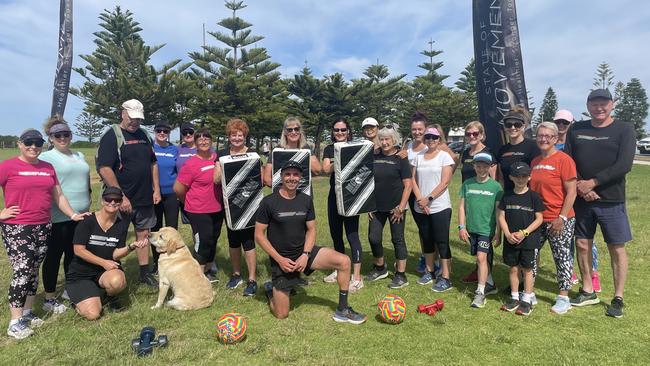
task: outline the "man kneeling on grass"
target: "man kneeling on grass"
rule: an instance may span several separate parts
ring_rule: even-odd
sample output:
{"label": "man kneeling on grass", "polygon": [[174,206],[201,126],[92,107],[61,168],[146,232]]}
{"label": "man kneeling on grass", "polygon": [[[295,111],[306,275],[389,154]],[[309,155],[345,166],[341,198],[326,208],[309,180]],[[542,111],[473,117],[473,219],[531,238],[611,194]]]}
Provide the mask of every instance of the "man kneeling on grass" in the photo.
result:
{"label": "man kneeling on grass", "polygon": [[264,284],[270,308],[275,317],[282,319],[289,317],[290,291],[300,280],[301,273],[310,274],[315,270],[337,270],[339,274],[338,278],[339,290],[339,304],[333,316],[333,321],[360,324],[366,321],[367,317],[354,311],[347,303],[351,265],[350,258],[331,249],[315,246],[316,230],[315,214],[312,197],[296,190],[302,174],[302,168],[297,162],[289,161],[281,169],[282,186],[279,190],[263,199],[258,210],[255,229],[255,239],[259,246],[270,256],[272,281]]}

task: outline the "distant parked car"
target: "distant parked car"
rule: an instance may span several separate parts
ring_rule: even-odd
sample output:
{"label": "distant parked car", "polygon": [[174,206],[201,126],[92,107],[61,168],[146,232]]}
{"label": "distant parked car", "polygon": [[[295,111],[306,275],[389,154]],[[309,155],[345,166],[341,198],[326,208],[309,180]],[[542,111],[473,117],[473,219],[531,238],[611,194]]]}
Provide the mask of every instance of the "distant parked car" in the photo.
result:
{"label": "distant parked car", "polygon": [[463,149],[464,149],[465,145],[464,141],[454,141],[456,142],[452,142],[448,143],[448,147],[454,152],[458,154],[462,153]]}
{"label": "distant parked car", "polygon": [[650,153],[650,137],[647,137],[637,141],[637,147],[640,153],[645,154]]}

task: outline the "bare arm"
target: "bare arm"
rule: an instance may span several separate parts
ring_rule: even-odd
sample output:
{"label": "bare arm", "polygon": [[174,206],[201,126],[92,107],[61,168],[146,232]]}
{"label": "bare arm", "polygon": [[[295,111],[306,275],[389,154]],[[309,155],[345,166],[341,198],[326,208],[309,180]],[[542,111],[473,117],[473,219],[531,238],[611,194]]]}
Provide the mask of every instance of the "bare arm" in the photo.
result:
{"label": "bare arm", "polygon": [[99,169],[99,174],[101,178],[107,186],[110,186],[120,188],[120,187],[115,174],[111,167],[105,166],[101,166]]}
{"label": "bare arm", "polygon": [[267,162],[263,169],[263,184],[268,187],[272,187],[272,175],[273,177],[272,170],[272,164]]}
{"label": "bare arm", "polygon": [[57,184],[53,187],[52,192],[53,201],[57,204],[58,208],[67,216],[71,218],[72,220],[77,221],[81,220],[85,215],[75,212],[62,192],[61,186]]}
{"label": "bare arm", "polygon": [[159,180],[159,170],[157,162],[153,162],[151,167],[152,171],[153,185],[153,202],[154,204],[158,204],[161,200],[161,196]]}
{"label": "bare arm", "polygon": [[178,199],[181,203],[185,203],[185,198],[188,188],[183,184],[177,181],[175,181],[173,187],[173,189]]}
{"label": "bare arm", "polygon": [[313,175],[319,175],[321,171],[321,165],[318,159],[315,155],[312,155],[310,158],[311,171]]}
{"label": "bare arm", "polygon": [[332,159],[328,158],[324,158],[323,160],[322,169],[322,173],[325,174],[329,175],[330,174],[333,172],[333,165]]}
{"label": "bare arm", "polygon": [[215,163],[213,171],[214,171],[213,176],[213,180],[215,184],[221,184],[222,173],[220,161],[219,163],[218,159]]}

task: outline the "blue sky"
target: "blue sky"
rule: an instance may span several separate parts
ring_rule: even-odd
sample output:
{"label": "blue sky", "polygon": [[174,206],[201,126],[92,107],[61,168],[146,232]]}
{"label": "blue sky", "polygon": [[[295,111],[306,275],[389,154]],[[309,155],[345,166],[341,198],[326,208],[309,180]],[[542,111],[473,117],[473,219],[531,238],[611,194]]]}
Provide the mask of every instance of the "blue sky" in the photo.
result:
{"label": "blue sky", "polygon": [[[253,33],[266,38],[258,44],[267,48],[273,60],[282,64],[281,72],[289,77],[301,69],[306,61],[316,76],[340,71],[348,78],[359,77],[365,68],[378,61],[388,66],[392,74],[406,73],[409,79],[422,72],[416,66],[426,60],[418,53],[428,47],[429,38],[435,41],[434,48],[445,52],[437,58],[445,63],[441,73],[450,75],[446,83],[452,86],[472,56],[471,0],[443,0],[375,1],[369,0],[248,0],[246,8],[238,14],[253,25]],[[650,87],[650,49],[647,45],[650,38],[650,2],[638,0],[603,1],[519,0],[517,6],[527,88],[533,97],[533,106],[539,107],[547,87],[552,86],[557,93],[560,107],[569,109],[576,115],[581,114],[597,65],[604,60],[612,67],[616,80],[626,82],[633,77],[639,78],[646,89]],[[0,99],[5,117],[0,124],[0,134],[18,134],[26,127],[41,127],[51,108],[52,86],[56,63],[59,2],[55,0],[0,0]],[[86,64],[77,55],[91,53],[94,48],[92,33],[99,30],[97,17],[103,9],[119,5],[132,11],[143,29],[142,36],[149,45],[166,43],[152,61],[156,66],[175,58],[189,60],[187,52],[201,49],[203,22],[209,31],[218,30],[217,22],[230,14],[219,0],[130,0],[116,1],[84,0],[74,3],[74,67],[82,67]],[[65,118],[72,123],[84,107],[78,98],[69,95]],[[74,73],[71,84],[78,87],[83,80]],[[216,45],[216,41],[208,35],[206,43]]]}

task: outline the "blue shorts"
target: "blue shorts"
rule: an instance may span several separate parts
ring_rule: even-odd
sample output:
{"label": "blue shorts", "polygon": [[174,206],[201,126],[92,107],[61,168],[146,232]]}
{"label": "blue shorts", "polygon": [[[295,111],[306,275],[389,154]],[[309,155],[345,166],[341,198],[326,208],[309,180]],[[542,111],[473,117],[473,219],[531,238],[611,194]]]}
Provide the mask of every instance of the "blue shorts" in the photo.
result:
{"label": "blue shorts", "polygon": [[608,244],[623,244],[632,240],[632,235],[625,203],[593,202],[586,202],[582,200],[576,200],[574,208],[576,214],[575,235],[576,239],[593,239],[596,231],[596,226],[600,225],[601,230],[604,240]]}
{"label": "blue shorts", "polygon": [[489,253],[492,248],[491,240],[492,238],[484,235],[469,233],[470,247],[470,251],[471,255],[475,256],[478,252]]}

